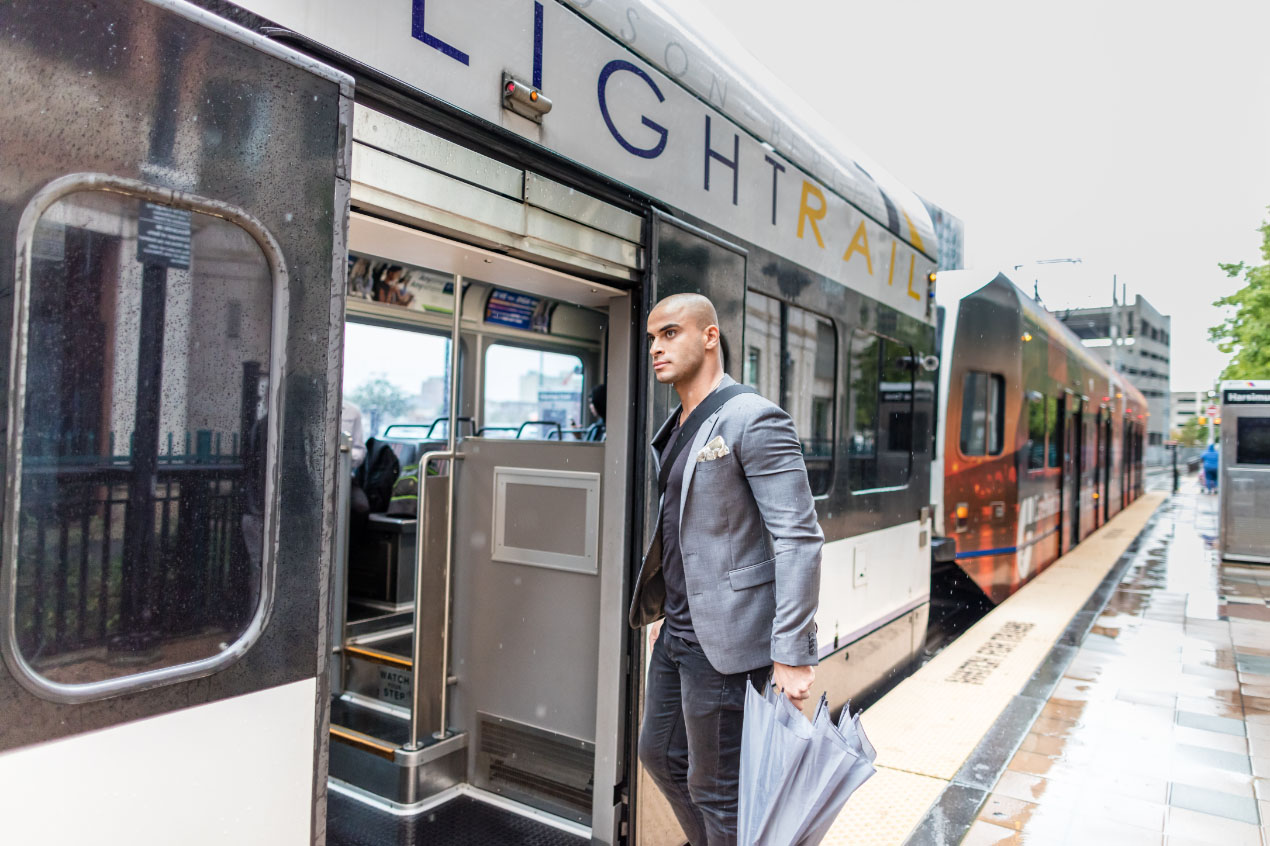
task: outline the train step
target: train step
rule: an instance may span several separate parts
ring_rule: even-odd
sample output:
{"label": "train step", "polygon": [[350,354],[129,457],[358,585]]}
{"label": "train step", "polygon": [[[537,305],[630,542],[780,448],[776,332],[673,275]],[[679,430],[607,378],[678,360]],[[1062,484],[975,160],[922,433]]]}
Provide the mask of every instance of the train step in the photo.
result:
{"label": "train step", "polygon": [[346,643],[343,649],[345,661],[344,690],[391,708],[401,709],[405,715],[411,705],[413,672],[412,649],[412,632],[408,630],[356,639]]}

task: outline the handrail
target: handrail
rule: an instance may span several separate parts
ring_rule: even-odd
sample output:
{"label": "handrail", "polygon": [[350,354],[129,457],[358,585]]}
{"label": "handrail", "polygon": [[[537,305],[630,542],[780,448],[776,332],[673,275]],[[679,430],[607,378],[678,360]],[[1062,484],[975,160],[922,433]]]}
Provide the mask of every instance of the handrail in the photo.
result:
{"label": "handrail", "polygon": [[[557,422],[553,421],[527,421],[521,425],[517,431],[517,439],[520,439],[523,434],[526,427],[535,426],[545,426],[549,427],[554,426],[557,439],[561,439],[562,426]],[[551,439],[549,433],[546,439]]]}
{"label": "handrail", "polygon": [[[447,734],[449,667],[449,648],[456,460],[463,458],[456,453],[459,388],[459,356],[463,283],[463,276],[456,275],[453,284],[453,317],[450,350],[449,423],[447,427],[447,450],[429,452],[420,457],[419,466],[425,469],[431,461],[446,459],[450,461],[447,483],[447,497],[441,632],[441,690],[438,725],[432,732],[434,738],[442,740]],[[414,751],[420,748],[420,703],[424,665],[423,625],[425,594],[423,574],[424,552],[427,546],[425,529],[426,473],[421,472],[417,500],[414,628],[412,650],[412,701],[407,748]]]}
{"label": "handrail", "polygon": [[401,423],[391,424],[384,429],[382,437],[387,438],[392,429],[397,428],[428,429],[428,433],[424,437],[430,437],[432,429],[441,420],[440,419],[425,423]]}

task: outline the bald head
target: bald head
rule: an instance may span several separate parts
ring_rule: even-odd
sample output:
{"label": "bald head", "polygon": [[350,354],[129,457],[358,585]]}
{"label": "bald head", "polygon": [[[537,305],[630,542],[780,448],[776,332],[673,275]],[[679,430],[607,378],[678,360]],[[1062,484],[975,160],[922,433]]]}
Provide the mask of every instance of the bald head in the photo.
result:
{"label": "bald head", "polygon": [[710,326],[718,326],[717,312],[712,302],[704,295],[693,293],[683,293],[669,296],[657,303],[652,313],[673,314],[677,316],[680,323],[702,330]]}
{"label": "bald head", "polygon": [[652,359],[656,379],[663,384],[700,387],[699,383],[712,387],[722,375],[722,364],[720,354],[720,334],[716,309],[708,298],[699,294],[687,293],[673,295],[660,301],[649,314],[648,323],[649,352]]}

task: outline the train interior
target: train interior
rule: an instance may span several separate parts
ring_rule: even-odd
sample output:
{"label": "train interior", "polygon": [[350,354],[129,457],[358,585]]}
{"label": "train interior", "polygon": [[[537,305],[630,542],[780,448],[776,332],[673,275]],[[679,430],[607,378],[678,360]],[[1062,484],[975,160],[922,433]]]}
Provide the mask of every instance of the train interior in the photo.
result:
{"label": "train interior", "polygon": [[[615,783],[617,720],[624,610],[621,605],[626,529],[626,374],[630,367],[629,295],[616,289],[357,213],[350,224],[349,286],[343,351],[344,429],[350,437],[360,421],[365,450],[347,437],[340,479],[332,628],[330,778],[335,793],[357,793],[374,801],[418,811],[457,801],[473,806],[453,818],[478,826],[486,816],[536,817],[567,839],[588,835],[597,796],[594,784]],[[455,326],[458,338],[457,370],[451,366]],[[461,285],[459,315],[454,315],[455,285]],[[593,396],[603,384],[609,400]]]}

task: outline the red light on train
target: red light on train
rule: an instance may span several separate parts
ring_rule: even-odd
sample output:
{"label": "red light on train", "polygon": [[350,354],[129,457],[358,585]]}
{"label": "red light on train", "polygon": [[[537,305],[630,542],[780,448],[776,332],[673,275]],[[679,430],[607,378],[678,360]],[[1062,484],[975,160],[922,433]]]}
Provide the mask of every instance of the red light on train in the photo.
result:
{"label": "red light on train", "polygon": [[516,90],[516,84],[513,80],[506,83],[506,93],[513,94]]}

